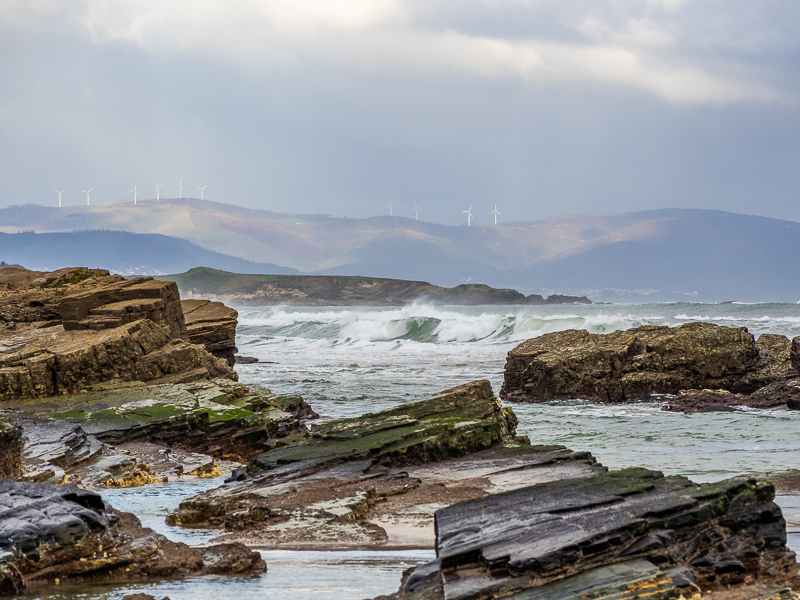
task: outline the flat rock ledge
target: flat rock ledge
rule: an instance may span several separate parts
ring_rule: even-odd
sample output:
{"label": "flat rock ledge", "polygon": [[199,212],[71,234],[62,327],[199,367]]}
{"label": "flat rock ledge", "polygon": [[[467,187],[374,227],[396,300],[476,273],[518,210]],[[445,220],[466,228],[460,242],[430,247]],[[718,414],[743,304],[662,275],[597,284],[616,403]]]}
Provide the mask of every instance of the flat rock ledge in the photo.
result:
{"label": "flat rock ledge", "polygon": [[167,519],[171,525],[220,528],[222,534],[216,541],[236,540],[263,547],[339,549],[346,548],[431,548],[434,542],[433,512],[449,504],[544,481],[588,476],[604,470],[589,453],[575,453],[561,446],[532,446],[526,438],[515,437],[516,416],[493,395],[489,381],[478,381],[441,392],[423,400],[351,419],[335,420],[313,425],[310,432],[274,441],[274,447],[254,458],[246,468],[235,472],[224,486],[186,499]]}
{"label": "flat rock ledge", "polygon": [[408,573],[400,591],[388,598],[395,600],[493,600],[497,598],[549,600],[624,599],[671,600],[679,598],[745,600],[798,598],[791,589],[800,587],[800,576],[794,553],[786,548],[786,524],[779,507],[773,502],[774,486],[754,479],[734,479],[700,486],[681,476],[664,477],[661,473],[635,468],[586,477],[544,483],[457,504],[435,512],[437,559]]}
{"label": "flat rock ledge", "polygon": [[20,427],[24,443],[22,462],[25,471],[19,478],[34,481],[80,481],[87,485],[134,486],[187,475],[208,477],[219,474],[224,460],[240,464],[263,452],[271,441],[307,430],[303,422],[318,416],[300,397],[280,396],[264,390],[254,391],[241,384],[225,379],[184,384],[154,385],[144,387],[136,383],[107,385],[76,395],[7,403],[6,407],[14,411],[6,416]]}
{"label": "flat rock ledge", "polygon": [[96,494],[71,485],[53,486],[0,479],[0,595],[13,595],[70,581],[126,582],[147,579],[175,578],[216,573],[235,574],[255,574],[265,572],[266,566],[259,554],[240,544],[227,544],[198,550],[181,543],[175,543],[147,528],[143,528],[135,515],[115,511]]}
{"label": "flat rock ledge", "polygon": [[[791,341],[784,336],[767,334],[756,339],[744,328],[733,328],[698,322],[675,327],[647,326],[605,334],[592,334],[582,330],[571,330],[547,334],[524,342],[509,352],[500,396],[508,401],[543,402],[559,399],[584,399],[602,402],[619,402],[652,394],[677,394],[683,390],[720,390],[740,395],[728,399],[745,405],[768,408],[798,404],[800,368],[800,336]],[[700,406],[702,399],[698,397],[695,403]]]}

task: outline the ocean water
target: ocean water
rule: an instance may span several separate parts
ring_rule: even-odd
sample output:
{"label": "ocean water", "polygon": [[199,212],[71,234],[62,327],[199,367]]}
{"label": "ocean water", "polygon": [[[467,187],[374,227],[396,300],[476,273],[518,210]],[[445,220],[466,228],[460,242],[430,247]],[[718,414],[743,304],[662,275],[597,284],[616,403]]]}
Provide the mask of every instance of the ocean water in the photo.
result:
{"label": "ocean water", "polygon": [[[416,305],[399,308],[356,308],[240,307],[237,342],[240,354],[259,358],[262,363],[236,366],[242,382],[282,393],[302,395],[325,419],[352,416],[386,408],[477,379],[488,379],[499,393],[506,353],[527,338],[572,328],[604,333],[649,324],[675,326],[695,320],[746,328],[754,334],[775,333],[794,337],[800,335],[800,304],[678,304],[439,307]],[[589,450],[607,467],[642,466],[691,477],[695,481],[711,481],[735,475],[800,467],[800,411],[775,410],[686,415],[660,411],[661,398],[608,406],[579,400],[512,405],[519,419],[518,431],[539,444],[563,444],[575,450]],[[33,595],[42,599],[97,598],[116,600],[135,590],[176,599],[204,597],[247,599],[272,598],[357,600],[396,591],[403,569],[432,559],[432,551],[381,552],[269,552],[264,553],[270,572],[260,578],[234,579],[221,577],[123,587],[60,588]],[[137,513],[145,523],[172,538],[195,545],[206,543],[213,533],[166,527],[162,519],[183,497],[221,482],[208,480],[102,492],[114,506]],[[778,498],[789,523],[791,547],[800,552],[800,495]]]}

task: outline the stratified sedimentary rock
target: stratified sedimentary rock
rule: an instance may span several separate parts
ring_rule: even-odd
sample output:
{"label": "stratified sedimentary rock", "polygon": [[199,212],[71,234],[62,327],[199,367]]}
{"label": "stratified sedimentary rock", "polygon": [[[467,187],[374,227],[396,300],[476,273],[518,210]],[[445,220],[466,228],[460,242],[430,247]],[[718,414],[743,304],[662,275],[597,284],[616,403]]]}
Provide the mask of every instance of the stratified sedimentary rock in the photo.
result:
{"label": "stratified sedimentary rock", "polygon": [[188,338],[192,343],[201,345],[216,357],[226,360],[229,366],[233,367],[235,363],[235,356],[238,351],[235,340],[238,315],[237,311],[224,305],[220,302],[214,302],[207,300],[184,300],[181,302],[186,325]]}
{"label": "stratified sedimentary rock", "polygon": [[217,540],[235,539],[264,546],[351,548],[376,547],[431,547],[433,543],[433,511],[450,503],[542,481],[588,475],[602,470],[588,453],[574,453],[561,446],[531,446],[526,439],[514,437],[516,418],[510,409],[502,407],[485,380],[450,389],[423,400],[355,418],[324,422],[313,426],[311,432],[274,441],[274,447],[253,459],[245,470],[236,471],[225,486],[187,499],[169,518],[170,524],[223,528],[230,532]]}
{"label": "stratified sedimentary rock", "polygon": [[640,469],[628,469],[585,478],[550,482],[456,504],[436,512],[436,540],[437,560],[412,572],[395,599],[493,600],[499,598],[550,600],[576,600],[589,598],[667,600],[720,590],[723,598],[754,599],[777,593],[792,597],[786,587],[800,584],[795,554],[786,547],[786,522],[774,501],[774,487],[769,483],[739,478],[700,486],[680,476],[663,477],[661,473]]}
{"label": "stratified sedimentary rock", "polygon": [[746,328],[731,328],[705,323],[689,323],[676,328],[647,326],[605,334],[592,334],[582,330],[571,330],[543,335],[520,344],[508,354],[501,397],[516,401],[539,402],[562,398],[579,398],[607,402],[617,402],[654,393],[675,394],[682,390],[699,389],[723,390],[743,394],[749,394],[773,382],[798,375],[793,365],[790,342],[784,336],[767,336],[757,343]]}
{"label": "stratified sedimentary rock", "polygon": [[0,325],[0,399],[52,396],[79,392],[95,384],[111,381],[192,381],[222,377],[236,379],[236,374],[225,360],[216,358],[202,347],[189,342],[177,285],[145,277],[129,280],[104,271],[84,269],[64,269],[51,273],[33,272],[22,269],[2,269],[0,273]]}
{"label": "stratified sedimentary rock", "polygon": [[181,543],[174,543],[146,528],[132,514],[115,512],[100,496],[72,485],[54,486],[0,479],[0,594],[18,594],[36,586],[50,586],[69,581],[94,581],[117,582],[218,573],[262,572],[267,568],[261,556],[238,543],[198,550]]}

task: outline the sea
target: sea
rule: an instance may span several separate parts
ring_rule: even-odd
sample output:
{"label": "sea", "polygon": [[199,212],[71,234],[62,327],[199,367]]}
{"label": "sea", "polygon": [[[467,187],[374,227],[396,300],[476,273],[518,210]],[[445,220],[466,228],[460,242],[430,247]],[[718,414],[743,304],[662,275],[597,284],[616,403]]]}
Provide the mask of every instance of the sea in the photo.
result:
{"label": "sea", "polygon": [[[677,326],[697,320],[747,329],[756,336],[766,333],[800,336],[800,304],[767,303],[656,303],[640,304],[455,307],[418,304],[401,307],[239,307],[238,353],[260,359],[256,364],[236,365],[241,382],[283,394],[301,395],[324,419],[350,417],[391,407],[470,381],[487,378],[497,394],[502,383],[506,354],[526,339],[565,329],[583,329],[597,334],[647,325]],[[606,467],[642,466],[707,482],[742,474],[800,468],[800,412],[779,409],[685,415],[661,410],[665,396],[611,405],[575,400],[511,405],[519,418],[518,433],[528,435],[534,444],[562,444],[574,450],[588,450]],[[384,552],[366,551],[299,552],[263,550],[269,573],[255,578],[205,577],[183,581],[106,586],[69,586],[39,591],[29,597],[48,599],[116,599],[139,591],[176,600],[199,598],[258,600],[359,600],[397,591],[403,570],[433,559],[432,550]],[[220,479],[159,484],[133,489],[103,491],[103,496],[117,508],[135,512],[145,524],[175,540],[195,545],[207,544],[214,532],[166,527],[164,517],[186,496],[222,483]],[[789,545],[800,554],[800,495],[778,497],[789,526]]]}

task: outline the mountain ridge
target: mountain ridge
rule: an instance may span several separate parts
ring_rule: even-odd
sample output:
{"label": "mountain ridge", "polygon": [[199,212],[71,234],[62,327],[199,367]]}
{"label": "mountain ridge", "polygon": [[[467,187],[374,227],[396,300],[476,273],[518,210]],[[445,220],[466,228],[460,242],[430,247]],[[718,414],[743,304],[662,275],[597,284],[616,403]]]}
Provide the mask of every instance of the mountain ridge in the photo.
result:
{"label": "mountain ridge", "polygon": [[[213,254],[207,262],[185,261],[180,267],[151,263],[152,272],[182,272],[199,265],[237,272],[286,272],[425,280],[444,286],[482,282],[497,288],[516,288],[525,293],[587,295],[596,300],[633,301],[720,301],[724,300],[797,302],[800,297],[800,262],[794,249],[800,246],[800,223],[763,217],[700,209],[654,209],[612,216],[564,215],[544,220],[451,226],[388,216],[352,219],[322,215],[291,215],[196,199],[120,202],[99,205],[62,208],[20,205],[0,209],[0,232],[34,231],[38,234],[76,232],[85,229],[116,230],[138,235],[159,235],[180,239]],[[25,264],[25,257],[5,254],[3,260]],[[181,250],[198,257],[198,251]]]}

